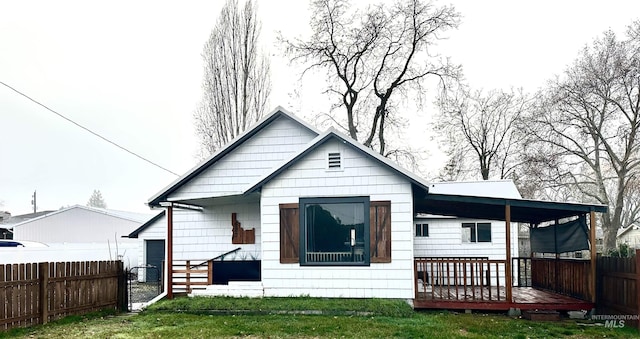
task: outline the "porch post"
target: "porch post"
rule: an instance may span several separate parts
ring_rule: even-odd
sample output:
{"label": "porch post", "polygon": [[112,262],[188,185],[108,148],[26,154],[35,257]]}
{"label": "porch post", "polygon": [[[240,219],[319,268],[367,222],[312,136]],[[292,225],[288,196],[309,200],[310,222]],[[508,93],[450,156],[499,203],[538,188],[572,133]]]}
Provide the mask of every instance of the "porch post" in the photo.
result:
{"label": "porch post", "polygon": [[167,277],[167,282],[166,286],[167,290],[167,299],[173,299],[173,206],[170,204],[167,208],[167,264],[166,262],[167,267],[166,271]]}
{"label": "porch post", "polygon": [[511,253],[511,216],[510,205],[506,203],[505,208],[505,218],[506,240],[506,258],[505,267],[506,295],[506,299],[510,304],[512,301],[512,284]]}
{"label": "porch post", "polygon": [[595,213],[592,209],[590,212],[590,259],[591,271],[589,284],[589,288],[592,294],[591,297],[591,301],[596,304],[596,257],[597,253],[596,236],[596,226]]}

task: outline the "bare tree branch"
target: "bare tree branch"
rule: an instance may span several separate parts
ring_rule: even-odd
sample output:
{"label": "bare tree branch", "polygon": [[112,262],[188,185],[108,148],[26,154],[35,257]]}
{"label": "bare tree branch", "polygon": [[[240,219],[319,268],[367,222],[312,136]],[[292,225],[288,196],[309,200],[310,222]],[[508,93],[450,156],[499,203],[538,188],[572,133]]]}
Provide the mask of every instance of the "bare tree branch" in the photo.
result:
{"label": "bare tree branch", "polygon": [[404,94],[411,90],[421,90],[424,79],[430,76],[443,77],[458,77],[459,67],[451,65],[445,60],[429,55],[428,50],[440,38],[440,34],[458,27],[460,16],[452,7],[437,7],[419,0],[398,0],[391,6],[382,4],[368,7],[363,11],[352,10],[347,0],[314,0],[311,5],[313,12],[310,24],[314,34],[307,40],[290,40],[279,37],[292,61],[308,64],[306,70],[317,68],[325,71],[328,77],[328,92],[338,100],[334,108],[344,108],[344,115],[334,116],[335,125],[343,127],[350,136],[383,155],[407,154],[397,147],[388,145],[387,131],[399,128],[396,107]]}

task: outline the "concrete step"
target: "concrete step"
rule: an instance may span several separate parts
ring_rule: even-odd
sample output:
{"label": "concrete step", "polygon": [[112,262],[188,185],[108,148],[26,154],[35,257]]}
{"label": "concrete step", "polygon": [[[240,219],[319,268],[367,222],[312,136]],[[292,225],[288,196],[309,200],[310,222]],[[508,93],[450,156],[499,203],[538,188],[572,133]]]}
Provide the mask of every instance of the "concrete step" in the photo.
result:
{"label": "concrete step", "polygon": [[195,290],[188,296],[219,296],[242,297],[264,297],[264,289],[261,282],[246,282],[232,281],[227,285],[208,285],[205,289]]}

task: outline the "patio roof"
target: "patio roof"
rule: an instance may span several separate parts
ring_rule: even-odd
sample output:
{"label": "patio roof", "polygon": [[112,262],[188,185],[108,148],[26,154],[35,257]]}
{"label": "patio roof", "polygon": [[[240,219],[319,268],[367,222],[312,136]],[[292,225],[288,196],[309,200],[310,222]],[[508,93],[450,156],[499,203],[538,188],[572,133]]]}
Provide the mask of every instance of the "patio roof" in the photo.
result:
{"label": "patio roof", "polygon": [[511,221],[535,224],[547,221],[552,221],[568,217],[576,216],[592,212],[606,213],[608,208],[604,205],[557,202],[534,200],[470,196],[428,193],[420,198],[414,198],[414,212],[440,215],[493,220],[505,220],[505,205],[511,205]]}

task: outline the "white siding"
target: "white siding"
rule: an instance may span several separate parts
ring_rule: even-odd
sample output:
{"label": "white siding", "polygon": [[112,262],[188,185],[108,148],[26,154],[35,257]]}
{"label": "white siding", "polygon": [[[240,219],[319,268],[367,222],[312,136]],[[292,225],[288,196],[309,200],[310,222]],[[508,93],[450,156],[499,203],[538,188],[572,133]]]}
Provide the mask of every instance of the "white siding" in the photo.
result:
{"label": "white siding", "polygon": [[[506,256],[506,230],[504,221],[470,219],[458,218],[421,218],[414,221],[414,252],[416,257],[487,257],[493,260],[505,260]],[[475,243],[462,241],[462,223],[491,223],[491,242],[479,242]],[[517,223],[511,223],[511,257],[518,257],[518,228]],[[429,224],[429,237],[421,237],[415,236],[415,223],[425,224]],[[501,268],[499,276],[502,282],[504,282],[504,272]]]}
{"label": "white siding", "polygon": [[[320,297],[383,298],[413,298],[413,238],[412,233],[413,217],[411,185],[408,181],[368,157],[338,141],[332,140],[322,145],[265,185],[262,190],[261,208],[262,212],[262,280],[266,296],[292,296],[307,295]],[[384,200],[391,200],[392,242],[392,263],[373,263],[368,267],[312,267],[295,264],[280,264],[279,247],[279,203],[297,203],[300,197],[321,197],[369,196],[371,201]],[[327,152],[342,152],[343,170],[326,170],[327,154]]]}
{"label": "white siding", "polygon": [[[165,255],[167,251],[166,247],[167,222],[166,215],[157,220],[142,231],[138,236],[138,263],[142,266],[147,265],[146,258],[146,251],[145,240],[165,240]],[[144,275],[141,275],[141,280],[144,280]],[[140,271],[144,273],[144,270]]]}
{"label": "white siding", "polygon": [[122,238],[140,226],[140,222],[124,219],[103,213],[85,209],[79,207],[75,207],[58,213],[53,213],[42,218],[34,219],[18,226],[14,227],[14,238],[20,240],[36,241],[46,243],[105,243],[109,242],[113,244],[116,241],[125,243],[128,242],[136,242],[132,239]]}
{"label": "white siding", "polygon": [[271,123],[237,148],[219,160],[195,178],[170,195],[169,199],[173,200],[201,198],[237,193],[271,170],[316,137],[315,133],[303,127],[298,123],[288,118],[280,117]]}
{"label": "white siding", "polygon": [[637,228],[637,226],[629,226],[633,228],[632,229],[627,231],[622,235],[617,238],[617,243],[618,245],[622,244],[626,244],[630,246],[631,248],[636,249],[640,248],[640,229]]}
{"label": "white siding", "polygon": [[[414,223],[415,228],[415,223],[429,224],[429,237],[416,237],[414,228],[414,246],[415,256],[420,257],[488,257],[489,259],[504,260],[506,255],[505,221],[497,221],[456,218],[426,218],[424,219],[417,219]],[[462,223],[491,223],[491,242],[466,243],[462,241]],[[511,253],[512,257],[518,256],[518,250],[517,223],[511,223]]]}
{"label": "white siding", "polygon": [[[244,203],[209,206],[205,206],[203,211],[174,209],[173,226],[173,256],[174,260],[208,260],[238,247],[242,248],[236,255],[232,255],[224,260],[237,260],[246,259],[250,260],[252,256],[260,256],[261,229],[260,224],[260,205],[258,201]],[[256,228],[256,244],[232,244],[231,213],[237,213],[237,219],[245,230]]]}

